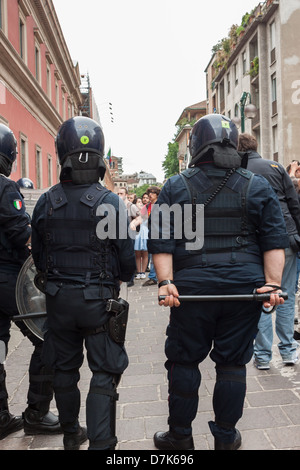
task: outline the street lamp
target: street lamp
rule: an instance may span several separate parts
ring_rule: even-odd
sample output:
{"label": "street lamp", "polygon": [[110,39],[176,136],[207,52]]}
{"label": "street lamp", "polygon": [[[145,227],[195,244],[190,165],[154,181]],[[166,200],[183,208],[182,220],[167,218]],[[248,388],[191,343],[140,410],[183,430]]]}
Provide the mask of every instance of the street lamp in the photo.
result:
{"label": "street lamp", "polygon": [[237,116],[233,117],[232,120],[237,127],[241,127],[241,132],[244,133],[245,131],[245,119],[254,119],[256,116],[258,111],[256,107],[251,102],[251,97],[250,93],[244,91],[240,100],[240,106],[236,106],[240,108],[241,118]]}
{"label": "street lamp", "polygon": [[[240,100],[241,120],[241,132],[244,133],[245,131],[245,120],[246,118],[250,119],[254,119],[256,117],[257,113],[257,109],[251,102],[251,94],[247,92],[243,92],[242,96]],[[248,104],[247,105],[248,98],[249,100]]]}

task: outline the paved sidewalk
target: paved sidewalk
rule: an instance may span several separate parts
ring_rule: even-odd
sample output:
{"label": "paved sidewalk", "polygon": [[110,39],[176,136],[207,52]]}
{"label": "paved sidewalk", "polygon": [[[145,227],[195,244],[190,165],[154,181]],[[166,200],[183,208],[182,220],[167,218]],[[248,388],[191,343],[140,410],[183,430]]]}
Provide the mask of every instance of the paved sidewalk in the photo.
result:
{"label": "paved sidewalk", "polygon": [[[130,360],[130,365],[123,376],[118,390],[120,397],[117,410],[117,433],[119,442],[116,450],[146,450],[155,451],[152,440],[154,432],[167,430],[167,387],[164,350],[165,332],[168,321],[169,309],[159,307],[157,303],[157,286],[142,287],[143,281],[135,281],[135,286],[129,289],[130,315],[127,336],[127,349]],[[283,366],[276,346],[274,346],[274,357],[270,371],[259,371],[253,367],[252,363],[248,365],[248,383],[244,414],[238,425],[242,434],[243,442],[241,450],[300,450],[300,364],[293,366]],[[9,354],[6,365],[8,386],[10,397],[10,411],[16,415],[24,411],[28,384],[28,367],[32,348],[28,340],[23,337],[13,325]],[[207,422],[213,418],[212,397],[215,379],[214,363],[207,358],[201,366],[202,379],[198,415],[193,427],[196,450],[213,450],[213,441]],[[62,450],[62,436],[25,436],[22,430],[0,441],[0,450]],[[85,424],[85,399],[89,384],[90,373],[86,364],[81,370],[80,388],[82,392],[82,403],[80,419]],[[81,449],[86,450],[88,445],[83,445]]]}

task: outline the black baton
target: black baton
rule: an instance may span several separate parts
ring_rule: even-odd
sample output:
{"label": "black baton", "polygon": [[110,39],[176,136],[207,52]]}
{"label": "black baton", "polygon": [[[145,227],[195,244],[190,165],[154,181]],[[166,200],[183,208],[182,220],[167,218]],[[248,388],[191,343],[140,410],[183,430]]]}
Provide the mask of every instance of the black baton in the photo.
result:
{"label": "black baton", "polygon": [[45,312],[39,312],[35,313],[31,313],[22,315],[13,316],[12,319],[14,322],[17,321],[32,319],[42,318],[47,316],[47,313]]}
{"label": "black baton", "polygon": [[[206,302],[213,301],[249,301],[268,302],[270,299],[270,293],[260,293],[262,294],[239,295],[206,295],[200,296],[202,295],[187,296],[183,295],[178,297],[178,301],[208,301]],[[288,293],[282,293],[277,295],[287,301],[288,297]],[[157,300],[162,301],[168,296],[159,296]]]}

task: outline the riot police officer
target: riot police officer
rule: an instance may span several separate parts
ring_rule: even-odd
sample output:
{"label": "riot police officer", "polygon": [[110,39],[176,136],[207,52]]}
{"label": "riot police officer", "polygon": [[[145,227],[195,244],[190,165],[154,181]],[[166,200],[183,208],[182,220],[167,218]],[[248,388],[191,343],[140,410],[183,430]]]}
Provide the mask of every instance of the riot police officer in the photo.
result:
{"label": "riot police officer", "polygon": [[[237,152],[238,130],[231,120],[221,115],[207,115],[199,120],[192,129],[189,147],[192,159],[188,169],[181,174],[170,178],[161,191],[157,204],[172,207],[177,203],[184,211],[191,206],[191,219],[188,215],[182,217],[182,225],[190,223],[192,227],[182,227],[183,238],[177,235],[178,225],[170,214],[170,236],[163,237],[160,226],[159,239],[152,237],[154,227],[153,210],[151,214],[148,247],[153,256],[159,284],[159,296],[166,296],[159,304],[172,307],[165,348],[169,385],[169,431],[156,433],[154,437],[155,446],[159,449],[193,450],[192,423],[196,416],[201,375],[198,366],[209,355],[216,365],[216,382],[213,396],[214,420],[208,423],[214,437],[216,450],[237,450],[241,445],[241,437],[236,425],[242,415],[246,389],[246,366],[253,354],[253,344],[262,305],[258,302],[235,301],[225,302],[180,302],[178,295],[202,295],[251,294],[257,288],[257,293],[272,291],[270,301],[265,303],[266,307],[284,302],[277,294],[281,291],[281,278],[284,261],[284,249],[288,244],[288,237],[277,197],[268,182],[246,170],[246,159]],[[204,238],[197,228],[197,213],[204,205]]]}
{"label": "riot police officer", "polygon": [[22,321],[16,323],[23,335],[28,337],[34,346],[34,351],[31,358],[29,373],[28,405],[22,417],[14,416],[9,412],[8,401],[8,395],[5,382],[6,376],[4,366],[10,335],[11,318],[18,314],[15,296],[15,288],[18,274],[22,265],[30,253],[28,247],[31,235],[31,230],[29,217],[26,213],[24,201],[19,191],[19,186],[9,178],[13,164],[17,156],[17,144],[14,134],[7,126],[0,124],[0,295],[1,299],[0,308],[0,439],[24,427],[25,434],[54,433],[60,432],[60,426],[57,418],[48,409],[53,396],[52,385],[52,371],[46,368],[41,359],[43,342],[32,334]]}
{"label": "riot police officer", "polygon": [[30,189],[34,189],[34,185],[31,179],[23,177],[18,180],[17,183],[20,187],[21,188]]}
{"label": "riot police officer", "polygon": [[[77,450],[88,437],[90,450],[114,449],[117,442],[115,432],[117,389],[120,378],[129,363],[124,346],[124,339],[115,338],[111,323],[113,317],[108,305],[119,304],[120,281],[129,281],[135,269],[135,259],[131,238],[119,236],[119,218],[123,221],[127,230],[128,221],[125,206],[118,196],[102,186],[99,180],[104,178],[106,167],[103,159],[104,149],[104,135],[98,123],[87,117],[75,117],[63,123],[56,138],[57,155],[61,166],[60,183],[41,196],[34,210],[32,221],[32,254],[39,273],[36,282],[45,291],[48,323],[48,330],[45,335],[47,359],[55,368],[54,389],[60,422],[64,433],[64,450]],[[87,429],[79,424],[80,394],[77,384],[79,380],[79,371],[83,361],[83,341],[87,350],[87,357],[92,376],[86,404]],[[108,222],[106,234],[99,226],[104,227],[106,218]],[[116,330],[123,328],[127,318],[121,325],[115,324]],[[109,220],[116,227],[110,231]]]}

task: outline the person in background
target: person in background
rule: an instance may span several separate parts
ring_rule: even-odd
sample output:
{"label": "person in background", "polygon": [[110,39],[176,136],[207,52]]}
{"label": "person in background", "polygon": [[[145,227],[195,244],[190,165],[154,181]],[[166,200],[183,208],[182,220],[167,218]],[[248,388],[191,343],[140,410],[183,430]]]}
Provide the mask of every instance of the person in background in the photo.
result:
{"label": "person in background", "polygon": [[[148,218],[150,217],[151,211],[153,207],[157,200],[161,190],[157,187],[155,186],[153,187],[149,187],[147,191],[147,192],[149,199],[149,203],[145,206],[143,210],[143,214],[147,213]],[[156,274],[155,269],[151,255],[150,256],[150,271],[148,276],[148,280],[143,283],[142,286],[145,287],[155,285],[157,284],[157,278]]]}
{"label": "person in background", "polygon": [[[286,169],[294,184],[299,199],[300,201],[300,166],[299,161],[295,160],[293,160],[288,166]],[[298,290],[299,277],[300,271],[300,252],[298,252],[297,255],[297,268],[295,288],[295,294],[297,294]],[[297,305],[295,313],[295,317],[294,322],[296,325],[299,324],[299,318],[298,305]],[[297,328],[296,328],[294,332],[294,339],[298,341],[300,340],[300,333]],[[297,296],[296,298],[296,304],[297,302]]]}
{"label": "person in background", "polygon": [[[299,199],[292,181],[285,169],[280,163],[274,161],[263,159],[257,151],[258,147],[257,141],[254,136],[244,133],[239,136],[239,151],[247,153],[248,159],[247,169],[258,175],[260,175],[267,179],[277,195],[284,218],[289,238],[289,245],[285,250],[285,262],[282,280],[282,286],[288,295],[288,299],[284,304],[277,307],[275,325],[276,333],[280,341],[278,347],[283,363],[287,365],[293,365],[297,363],[298,359],[297,349],[300,345],[293,339],[294,331],[295,305],[295,291],[297,267],[297,254],[300,249],[300,208]],[[254,355],[254,364],[258,369],[265,370],[270,369],[270,362],[272,358],[273,331],[272,324],[272,315],[263,312],[258,326],[259,330],[255,340]]]}
{"label": "person in background", "polygon": [[137,202],[136,204],[140,211],[140,215],[133,220],[130,224],[131,229],[138,232],[135,241],[134,247],[135,251],[136,263],[136,279],[146,279],[146,271],[148,264],[148,250],[147,246],[148,234],[148,211],[144,208],[143,199],[145,203],[150,201],[147,196],[147,201],[144,197],[142,198],[137,198]]}
{"label": "person in background", "polygon": [[136,194],[134,193],[132,194],[128,194],[128,199],[131,203],[136,205],[137,199]]}
{"label": "person in background", "polygon": [[[128,191],[129,190],[125,187],[121,187],[123,188],[119,188],[117,195],[122,199],[127,209],[128,217],[129,224],[140,215],[140,213],[138,207],[133,203],[129,200]],[[131,279],[127,283],[127,287],[132,287],[134,284],[134,274],[133,274]],[[132,242],[134,247],[135,240],[133,238]]]}

